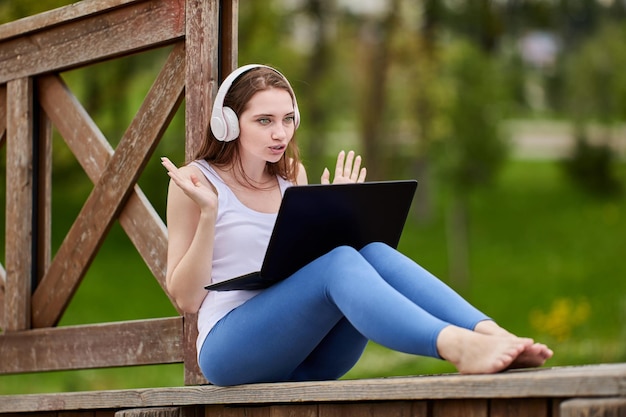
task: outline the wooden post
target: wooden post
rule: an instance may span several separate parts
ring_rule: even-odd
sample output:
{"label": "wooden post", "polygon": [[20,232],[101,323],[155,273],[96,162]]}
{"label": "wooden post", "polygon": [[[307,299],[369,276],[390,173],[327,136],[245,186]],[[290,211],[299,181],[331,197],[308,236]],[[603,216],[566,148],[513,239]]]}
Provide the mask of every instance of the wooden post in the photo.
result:
{"label": "wooden post", "polygon": [[190,160],[208,133],[212,100],[216,93],[216,88],[219,64],[218,60],[219,48],[219,0],[188,0],[186,7],[186,89],[185,93],[186,107],[186,139],[185,153],[186,159]]}
{"label": "wooden post", "polygon": [[[185,160],[190,160],[208,135],[212,103],[217,91],[217,80],[231,72],[237,65],[238,0],[188,0],[186,10],[186,116],[186,133]],[[184,314],[184,345],[185,385],[208,384],[197,364],[197,354],[195,343],[197,336],[197,314]]]}
{"label": "wooden post", "polygon": [[7,96],[11,98],[7,114],[7,154],[6,181],[7,185],[6,238],[6,252],[5,323],[4,331],[8,332],[29,329],[31,320],[31,304],[32,252],[33,224],[32,220],[33,204],[33,127],[32,119],[33,109],[33,82],[29,76],[8,82]]}
{"label": "wooden post", "polygon": [[[6,137],[7,109],[7,102],[6,85],[0,85],[0,147],[4,145]],[[4,266],[0,264],[0,329],[5,329],[5,322],[4,318],[5,314],[5,295],[6,273]]]}
{"label": "wooden post", "polygon": [[220,53],[220,70],[222,79],[231,72],[238,66],[238,20],[239,0],[221,0],[221,7],[220,5],[221,15],[220,22],[221,26]]}

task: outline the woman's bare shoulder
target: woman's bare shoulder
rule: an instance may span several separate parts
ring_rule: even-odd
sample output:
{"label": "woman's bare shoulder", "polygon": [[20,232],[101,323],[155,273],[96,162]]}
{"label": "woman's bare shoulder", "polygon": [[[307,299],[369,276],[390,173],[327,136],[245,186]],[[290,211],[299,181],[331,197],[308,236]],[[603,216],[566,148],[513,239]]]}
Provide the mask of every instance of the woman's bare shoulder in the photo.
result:
{"label": "woman's bare shoulder", "polygon": [[306,170],[303,164],[300,162],[298,166],[298,169],[296,177],[296,184],[299,185],[306,185],[308,184],[308,180]]}

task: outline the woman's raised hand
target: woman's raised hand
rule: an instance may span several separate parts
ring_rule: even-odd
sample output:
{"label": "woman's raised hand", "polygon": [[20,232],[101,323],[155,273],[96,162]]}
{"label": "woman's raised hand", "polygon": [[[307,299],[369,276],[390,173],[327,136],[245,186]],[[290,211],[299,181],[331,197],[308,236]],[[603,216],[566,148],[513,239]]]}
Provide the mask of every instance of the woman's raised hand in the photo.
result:
{"label": "woman's raised hand", "polygon": [[[364,182],[366,175],[366,168],[361,167],[361,156],[357,154],[356,158],[354,151],[349,151],[346,156],[346,152],[342,151],[338,154],[334,178],[332,182],[334,184]],[[330,184],[330,171],[325,167],[321,179],[321,184]]]}
{"label": "woman's raised hand", "polygon": [[183,172],[186,168],[180,169],[173,164],[167,157],[161,157],[162,164],[167,170],[169,176],[178,187],[202,209],[207,208],[215,209],[217,206],[217,194],[212,188],[202,183],[202,182],[196,175],[187,173],[190,171]]}

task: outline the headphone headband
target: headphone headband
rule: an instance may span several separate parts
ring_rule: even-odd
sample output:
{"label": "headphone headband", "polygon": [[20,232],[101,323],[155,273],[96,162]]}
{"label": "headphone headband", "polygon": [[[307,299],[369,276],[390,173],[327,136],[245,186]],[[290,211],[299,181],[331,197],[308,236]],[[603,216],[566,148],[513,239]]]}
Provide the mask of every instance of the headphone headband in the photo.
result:
{"label": "headphone headband", "polygon": [[285,82],[289,88],[293,98],[294,112],[294,121],[296,129],[299,126],[300,116],[294,91],[286,77],[276,69],[265,65],[257,64],[248,64],[238,68],[226,77],[219,88],[212,109],[210,124],[211,130],[216,139],[220,141],[231,141],[235,139],[239,136],[239,123],[236,113],[230,108],[224,106],[224,100],[229,90],[234,82],[239,76],[248,71],[257,68],[267,68],[272,70],[278,74]]}

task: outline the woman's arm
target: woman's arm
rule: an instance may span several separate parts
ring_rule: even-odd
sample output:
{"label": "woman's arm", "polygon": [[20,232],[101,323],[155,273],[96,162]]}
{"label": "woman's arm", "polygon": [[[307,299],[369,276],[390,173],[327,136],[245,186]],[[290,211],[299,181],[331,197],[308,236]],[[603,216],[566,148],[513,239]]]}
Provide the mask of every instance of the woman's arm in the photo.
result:
{"label": "woman's arm", "polygon": [[165,157],[162,162],[171,178],[168,192],[167,209],[168,245],[166,286],[169,293],[184,312],[196,313],[207,293],[202,287],[210,285],[217,209],[217,194],[213,187],[196,167],[177,168]]}

